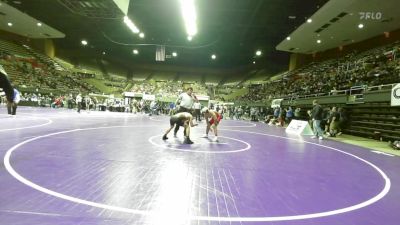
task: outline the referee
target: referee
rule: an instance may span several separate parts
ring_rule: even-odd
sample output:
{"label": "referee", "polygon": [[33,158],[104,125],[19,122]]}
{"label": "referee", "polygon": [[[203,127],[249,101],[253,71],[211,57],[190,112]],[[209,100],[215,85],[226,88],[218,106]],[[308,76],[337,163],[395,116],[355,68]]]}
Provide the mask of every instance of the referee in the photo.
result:
{"label": "referee", "polygon": [[[192,114],[192,108],[194,103],[197,99],[195,95],[193,93],[193,89],[192,87],[188,87],[186,90],[186,92],[181,93],[177,99],[175,105],[179,106],[177,113],[183,112],[187,112],[191,114]],[[175,126],[174,133],[175,138],[179,128],[179,126]]]}

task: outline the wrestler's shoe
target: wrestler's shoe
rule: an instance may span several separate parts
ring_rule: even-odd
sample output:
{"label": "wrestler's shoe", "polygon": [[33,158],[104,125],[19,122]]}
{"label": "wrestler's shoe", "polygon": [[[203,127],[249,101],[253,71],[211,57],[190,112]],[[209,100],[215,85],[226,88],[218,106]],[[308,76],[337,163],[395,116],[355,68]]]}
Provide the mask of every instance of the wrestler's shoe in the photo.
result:
{"label": "wrestler's shoe", "polygon": [[192,144],[195,143],[191,141],[190,138],[185,138],[184,142],[182,143],[187,144]]}

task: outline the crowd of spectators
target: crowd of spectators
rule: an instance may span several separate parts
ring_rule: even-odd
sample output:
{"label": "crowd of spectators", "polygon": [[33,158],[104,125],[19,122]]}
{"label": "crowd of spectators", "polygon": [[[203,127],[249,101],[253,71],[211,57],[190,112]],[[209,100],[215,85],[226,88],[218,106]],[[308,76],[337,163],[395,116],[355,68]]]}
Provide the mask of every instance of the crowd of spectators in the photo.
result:
{"label": "crowd of spectators", "polygon": [[396,42],[386,46],[373,49],[361,53],[353,52],[343,57],[318,63],[314,62],[305,67],[286,73],[279,79],[272,81],[268,81],[262,84],[252,84],[248,86],[249,92],[245,95],[238,97],[236,100],[257,101],[274,98],[303,96],[313,94],[334,94],[341,90],[347,90],[353,87],[366,87],[396,83],[400,81],[400,43]]}
{"label": "crowd of spectators", "polygon": [[[185,85],[192,86],[196,94],[210,96],[213,100],[228,101],[243,101],[252,102],[284,97],[293,97],[314,94],[333,94],[355,87],[364,87],[395,83],[400,80],[400,43],[397,42],[386,46],[359,53],[354,52],[343,57],[322,62],[315,62],[296,70],[282,74],[280,78],[260,84],[251,84],[247,86],[248,92],[233,99],[227,99],[223,97],[239,91],[243,86],[235,84],[222,85],[217,87],[204,84],[199,82],[185,83],[173,80],[144,80],[140,81],[114,76],[110,76],[102,80],[105,86],[116,87],[120,92],[127,91],[174,98],[180,93]],[[29,58],[11,54],[5,51],[0,51],[0,62],[8,72],[13,84],[18,88],[29,88],[36,91],[36,95],[43,90],[49,90],[45,93],[57,91],[57,95],[66,95],[80,93],[96,93],[101,94],[100,90],[85,80],[89,78],[97,78],[93,76],[88,77],[86,73],[73,72],[68,70],[58,71],[50,62],[42,62],[35,58]]]}

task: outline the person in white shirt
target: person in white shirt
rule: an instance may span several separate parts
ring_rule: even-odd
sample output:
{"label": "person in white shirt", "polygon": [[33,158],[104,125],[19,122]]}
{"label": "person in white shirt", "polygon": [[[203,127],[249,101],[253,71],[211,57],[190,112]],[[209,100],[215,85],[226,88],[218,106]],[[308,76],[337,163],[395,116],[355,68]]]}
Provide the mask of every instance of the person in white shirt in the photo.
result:
{"label": "person in white shirt", "polygon": [[176,101],[176,105],[179,106],[178,112],[187,112],[191,113],[191,110],[195,101],[196,100],[197,100],[196,96],[193,93],[193,89],[194,88],[190,87],[188,88],[187,88],[186,92],[181,93],[177,99]]}
{"label": "person in white shirt", "polygon": [[200,100],[196,100],[194,104],[193,103],[194,115],[195,117],[197,122],[201,122],[201,107],[202,107],[200,102],[198,101]]}
{"label": "person in white shirt", "polygon": [[[187,112],[191,114],[192,114],[192,108],[195,101],[196,100],[197,100],[196,96],[193,93],[193,89],[192,87],[188,87],[186,90],[186,92],[181,93],[179,96],[176,101],[176,105],[180,107],[179,108],[177,111],[177,113],[182,112]],[[176,135],[179,129],[179,126],[175,126],[174,133],[174,137],[176,137]]]}
{"label": "person in white shirt", "polygon": [[79,114],[82,107],[82,97],[80,92],[76,97],[76,101],[77,107],[78,108],[77,111]]}

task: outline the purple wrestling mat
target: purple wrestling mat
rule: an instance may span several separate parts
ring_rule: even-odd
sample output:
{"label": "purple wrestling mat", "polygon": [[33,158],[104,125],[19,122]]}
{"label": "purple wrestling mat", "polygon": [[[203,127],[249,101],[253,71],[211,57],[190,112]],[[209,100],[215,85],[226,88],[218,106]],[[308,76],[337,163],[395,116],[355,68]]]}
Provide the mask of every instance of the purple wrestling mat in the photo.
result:
{"label": "purple wrestling mat", "polygon": [[65,224],[99,225],[130,224],[163,225],[216,224],[341,225],[398,225],[400,220],[400,157],[383,154],[379,154],[363,148],[331,140],[314,140],[307,136],[294,136],[286,134],[284,129],[247,121],[223,120],[219,126],[220,142],[213,142],[211,132],[209,138],[201,138],[205,130],[205,122],[192,129],[193,146],[183,144],[183,128],[175,139],[171,131],[168,141],[162,141],[161,136],[169,126],[169,118],[165,116],[151,116],[136,114],[102,112],[78,113],[69,110],[19,107],[16,119],[5,115],[6,110],[3,105],[0,109],[0,152],[3,162],[0,172],[0,224],[28,224],[32,225]]}

